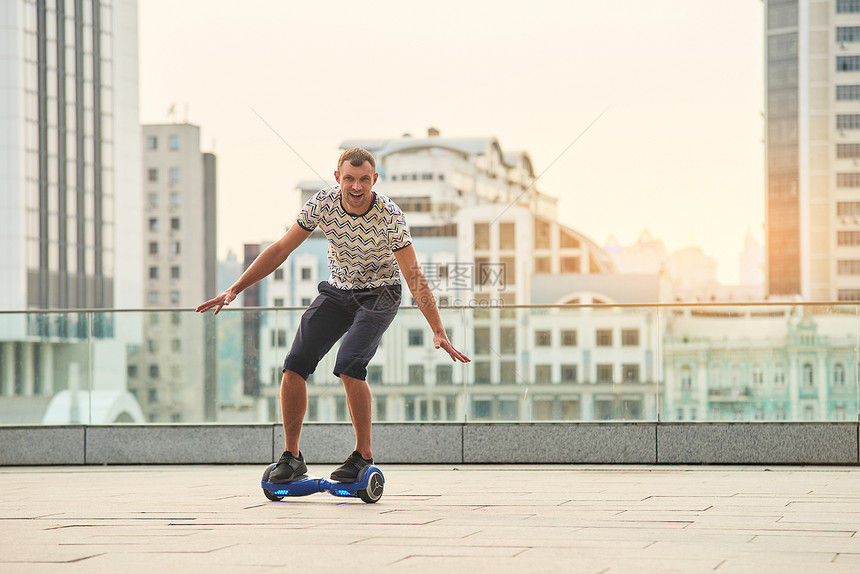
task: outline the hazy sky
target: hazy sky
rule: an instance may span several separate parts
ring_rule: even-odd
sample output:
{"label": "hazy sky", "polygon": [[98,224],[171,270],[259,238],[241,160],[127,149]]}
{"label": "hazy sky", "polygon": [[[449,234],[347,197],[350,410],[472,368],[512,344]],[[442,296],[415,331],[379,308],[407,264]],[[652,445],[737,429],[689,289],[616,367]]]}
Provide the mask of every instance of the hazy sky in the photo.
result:
{"label": "hazy sky", "polygon": [[[300,208],[294,186],[300,180],[332,175],[342,140],[422,135],[432,125],[445,136],[497,136],[503,150],[527,150],[541,176],[536,187],[560,198],[560,219],[603,245],[612,234],[623,244],[633,243],[645,228],[672,250],[695,244],[718,260],[721,281],[737,282],[737,257],[748,229],[763,243],[763,3],[757,0],[619,0],[614,2],[539,0],[527,2],[444,0],[423,3],[387,0],[361,3],[336,1],[302,2],[195,0],[139,0],[141,120],[145,123],[167,123],[169,107],[176,104],[176,120],[201,125],[203,150],[218,154],[218,253],[241,252],[242,243],[278,239]],[[564,149],[605,109],[605,114],[563,154]],[[296,152],[292,151],[257,115],[261,115]]]}

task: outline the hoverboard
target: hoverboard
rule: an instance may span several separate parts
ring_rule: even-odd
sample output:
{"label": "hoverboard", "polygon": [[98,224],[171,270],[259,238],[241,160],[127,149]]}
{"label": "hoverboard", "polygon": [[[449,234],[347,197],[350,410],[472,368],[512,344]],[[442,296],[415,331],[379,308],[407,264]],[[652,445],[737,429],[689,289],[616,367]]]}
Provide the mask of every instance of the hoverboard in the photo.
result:
{"label": "hoverboard", "polygon": [[311,478],[306,475],[295,481],[284,483],[272,483],[268,482],[269,475],[278,463],[273,463],[264,470],[261,485],[265,496],[271,501],[281,501],[284,497],[293,496],[305,496],[321,492],[327,492],[334,496],[341,497],[357,497],[366,503],[375,503],[381,498],[384,487],[384,476],[378,467],[371,465],[364,467],[359,473],[355,482],[348,483],[332,481],[324,478]]}

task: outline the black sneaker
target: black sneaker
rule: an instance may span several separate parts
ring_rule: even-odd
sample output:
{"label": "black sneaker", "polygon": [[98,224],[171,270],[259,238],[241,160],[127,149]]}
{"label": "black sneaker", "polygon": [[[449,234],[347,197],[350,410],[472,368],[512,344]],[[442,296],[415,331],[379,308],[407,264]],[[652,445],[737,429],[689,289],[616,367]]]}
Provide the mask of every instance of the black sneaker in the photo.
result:
{"label": "black sneaker", "polygon": [[373,459],[364,459],[358,451],[354,451],[346,460],[343,464],[331,473],[330,478],[337,482],[355,482],[360,471],[367,466],[373,464]]}
{"label": "black sneaker", "polygon": [[268,478],[268,482],[273,483],[286,483],[295,481],[305,477],[308,470],[300,451],[297,459],[290,451],[285,451],[281,456],[277,464],[270,473]]}

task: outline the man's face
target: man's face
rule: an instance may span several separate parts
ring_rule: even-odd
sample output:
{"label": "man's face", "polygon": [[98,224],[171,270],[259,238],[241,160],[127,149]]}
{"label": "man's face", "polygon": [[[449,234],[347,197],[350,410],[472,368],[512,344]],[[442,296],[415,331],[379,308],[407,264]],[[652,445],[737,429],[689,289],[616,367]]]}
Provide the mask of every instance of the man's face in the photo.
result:
{"label": "man's face", "polygon": [[376,183],[378,176],[371,164],[366,161],[360,166],[354,166],[348,161],[344,161],[334,175],[342,190],[342,204],[346,212],[357,215],[364,214],[370,206],[372,199],[372,187]]}

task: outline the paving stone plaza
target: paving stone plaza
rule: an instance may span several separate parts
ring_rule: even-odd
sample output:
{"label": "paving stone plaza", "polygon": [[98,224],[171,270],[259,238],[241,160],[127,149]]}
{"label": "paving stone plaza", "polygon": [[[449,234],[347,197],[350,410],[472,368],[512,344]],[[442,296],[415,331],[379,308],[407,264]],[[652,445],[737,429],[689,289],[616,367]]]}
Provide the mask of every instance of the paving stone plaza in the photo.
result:
{"label": "paving stone plaza", "polygon": [[[269,502],[259,487],[262,465],[0,467],[0,573],[230,572],[234,574],[374,570],[397,572],[633,572],[802,573],[860,571],[860,470],[856,467],[489,465],[381,465],[386,477],[385,494],[376,505],[321,494]],[[310,465],[312,476],[328,476],[331,465]]]}

